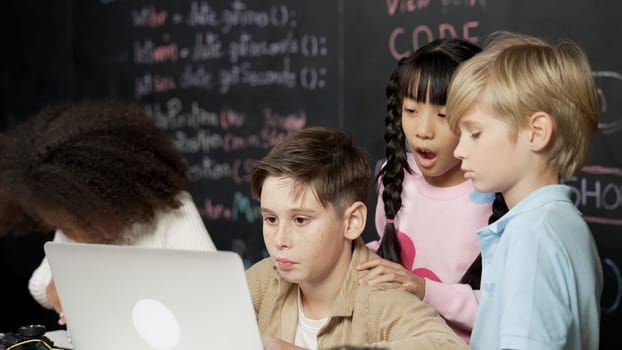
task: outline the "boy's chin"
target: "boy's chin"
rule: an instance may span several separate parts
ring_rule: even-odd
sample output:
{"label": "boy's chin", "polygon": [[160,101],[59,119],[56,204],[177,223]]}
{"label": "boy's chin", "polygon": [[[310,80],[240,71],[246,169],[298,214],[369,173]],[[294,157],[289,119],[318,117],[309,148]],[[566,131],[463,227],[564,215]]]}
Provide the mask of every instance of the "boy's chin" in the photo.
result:
{"label": "boy's chin", "polygon": [[296,284],[300,283],[302,279],[299,273],[295,271],[289,270],[290,269],[286,270],[281,269],[277,266],[275,266],[275,268],[280,277],[285,281],[289,283],[293,283]]}
{"label": "boy's chin", "polygon": [[479,192],[484,193],[492,193],[499,192],[499,190],[494,188],[496,186],[492,186],[476,179],[472,179],[471,178],[473,187]]}
{"label": "boy's chin", "polygon": [[293,276],[293,274],[279,271],[279,274],[283,280],[289,283],[294,284],[299,284],[303,281],[301,279],[296,277],[297,276]]}

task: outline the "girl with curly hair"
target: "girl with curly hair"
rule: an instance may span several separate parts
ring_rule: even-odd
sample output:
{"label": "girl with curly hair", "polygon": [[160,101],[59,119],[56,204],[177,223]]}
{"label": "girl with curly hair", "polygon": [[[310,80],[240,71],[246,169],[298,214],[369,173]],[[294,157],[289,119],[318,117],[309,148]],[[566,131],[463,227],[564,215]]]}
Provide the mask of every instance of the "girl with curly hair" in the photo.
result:
{"label": "girl with curly hair", "polygon": [[406,289],[434,307],[467,342],[473,326],[478,303],[481,266],[476,230],[499,217],[507,210],[501,196],[495,201],[495,195],[476,192],[470,180],[465,179],[458,160],[452,155],[459,138],[450,129],[446,119],[445,107],[449,82],[458,65],[480,51],[480,47],[460,39],[440,39],[423,46],[410,56],[402,59],[392,74],[386,89],[387,113],[385,120],[386,162],[379,171],[380,192],[376,213],[376,225],[381,241],[369,243],[369,247],[376,250],[381,259],[373,259],[358,266],[359,270],[370,269],[369,274],[360,282],[372,284],[388,281],[400,282]]}
{"label": "girl with curly hair", "polygon": [[[182,157],[175,148],[166,132],[157,127],[153,120],[139,106],[108,101],[94,101],[77,104],[50,107],[6,133],[0,156],[0,234],[47,230],[55,230],[54,241],[130,245],[150,247],[201,250],[216,250],[188,191],[187,168]],[[60,323],[64,322],[49,266],[45,257],[30,279],[29,288],[32,295],[43,307],[55,309],[61,316]]]}

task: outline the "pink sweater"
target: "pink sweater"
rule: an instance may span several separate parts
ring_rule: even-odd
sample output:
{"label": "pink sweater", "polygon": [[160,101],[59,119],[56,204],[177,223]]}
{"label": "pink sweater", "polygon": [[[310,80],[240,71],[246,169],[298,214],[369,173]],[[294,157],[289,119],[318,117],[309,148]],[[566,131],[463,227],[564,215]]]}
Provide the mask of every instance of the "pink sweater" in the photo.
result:
{"label": "pink sweater", "polygon": [[[434,307],[449,323],[452,328],[468,342],[474,322],[479,300],[479,290],[474,290],[468,285],[458,283],[480,252],[475,230],[487,225],[495,195],[479,193],[474,189],[470,180],[456,186],[444,188],[432,186],[426,182],[410,153],[408,163],[414,171],[413,175],[405,172],[402,194],[402,207],[395,220],[402,251],[403,265],[417,275],[426,279],[426,287],[424,301]],[[382,236],[386,221],[381,192],[377,204],[375,220],[377,231]],[[368,247],[374,250],[378,249],[379,241],[369,242]]]}

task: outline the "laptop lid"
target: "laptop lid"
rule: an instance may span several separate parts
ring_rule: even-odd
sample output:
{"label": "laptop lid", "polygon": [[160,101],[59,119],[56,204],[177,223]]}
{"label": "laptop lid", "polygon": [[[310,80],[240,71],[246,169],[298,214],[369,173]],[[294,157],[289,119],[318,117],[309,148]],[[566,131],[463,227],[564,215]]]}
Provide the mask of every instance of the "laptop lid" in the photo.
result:
{"label": "laptop lid", "polygon": [[196,349],[263,349],[241,258],[234,252],[211,252],[78,243],[46,242],[45,249],[74,348],[78,350],[143,349],[147,350]]}

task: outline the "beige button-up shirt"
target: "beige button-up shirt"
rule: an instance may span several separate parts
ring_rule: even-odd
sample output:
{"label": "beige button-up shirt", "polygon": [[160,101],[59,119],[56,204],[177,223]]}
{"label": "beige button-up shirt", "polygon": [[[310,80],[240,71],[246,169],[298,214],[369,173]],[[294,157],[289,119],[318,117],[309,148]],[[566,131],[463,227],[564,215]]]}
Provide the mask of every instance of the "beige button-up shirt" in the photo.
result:
{"label": "beige button-up shirt", "polygon": [[[468,349],[467,344],[451,330],[444,320],[429,306],[412,294],[399,288],[397,284],[384,283],[373,286],[359,286],[358,282],[368,271],[356,271],[355,266],[376,256],[359,239],[354,242],[352,262],[337,298],[330,319],[318,334],[318,349],[326,349],[342,345],[375,346],[390,349]],[[298,315],[297,294],[297,285],[289,283],[282,279],[270,259],[266,258],[252,266],[247,272],[247,276],[261,335],[275,337],[294,344]]]}

